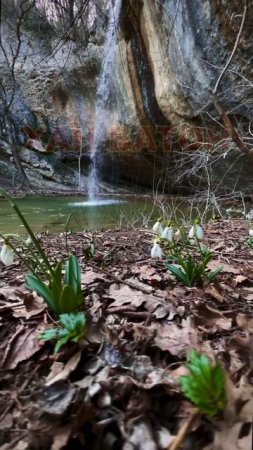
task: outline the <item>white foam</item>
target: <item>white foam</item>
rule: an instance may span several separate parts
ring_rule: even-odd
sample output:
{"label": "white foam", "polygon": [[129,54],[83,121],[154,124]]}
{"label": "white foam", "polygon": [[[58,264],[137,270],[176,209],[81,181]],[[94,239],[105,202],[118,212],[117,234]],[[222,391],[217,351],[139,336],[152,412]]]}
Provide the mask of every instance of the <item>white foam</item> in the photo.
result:
{"label": "white foam", "polygon": [[115,199],[95,199],[93,200],[81,201],[68,203],[68,206],[75,207],[96,207],[110,205],[124,203],[127,201]]}

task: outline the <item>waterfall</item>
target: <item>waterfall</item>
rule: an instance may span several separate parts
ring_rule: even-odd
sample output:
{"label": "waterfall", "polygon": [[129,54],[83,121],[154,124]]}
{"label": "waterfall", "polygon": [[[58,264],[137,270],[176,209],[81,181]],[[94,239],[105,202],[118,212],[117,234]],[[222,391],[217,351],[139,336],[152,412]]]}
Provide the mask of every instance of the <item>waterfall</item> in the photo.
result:
{"label": "waterfall", "polygon": [[88,177],[88,196],[91,201],[99,197],[99,150],[106,137],[108,128],[110,124],[110,104],[111,84],[112,80],[115,75],[115,61],[117,42],[117,31],[119,20],[122,0],[110,0],[110,9],[109,20],[104,51],[102,66],[97,89],[97,93],[95,109],[95,118],[93,142],[91,148],[91,168]]}

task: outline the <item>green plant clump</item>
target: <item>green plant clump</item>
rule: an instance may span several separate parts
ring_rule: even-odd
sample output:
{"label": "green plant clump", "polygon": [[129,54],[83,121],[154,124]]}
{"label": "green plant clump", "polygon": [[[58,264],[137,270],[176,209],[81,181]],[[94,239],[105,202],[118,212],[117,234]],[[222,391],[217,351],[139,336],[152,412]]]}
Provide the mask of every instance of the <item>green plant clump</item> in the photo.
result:
{"label": "green plant clump", "polygon": [[185,396],[198,408],[200,412],[207,414],[209,416],[214,416],[221,412],[225,408],[226,402],[225,375],[223,368],[219,362],[213,364],[204,353],[200,355],[193,350],[190,354],[188,365],[188,367],[190,374],[185,376],[180,376],[180,383]]}
{"label": "green plant clump", "polygon": [[[207,247],[201,244],[196,239],[197,246],[195,252],[198,254],[194,254],[189,248],[189,243],[185,239],[180,245],[175,243],[170,247],[170,251],[167,262],[165,263],[165,267],[180,281],[185,285],[190,287],[196,284],[199,285],[203,285],[204,281],[212,282],[222,270],[222,266],[216,268],[208,273],[207,268],[208,263],[213,259],[213,254]],[[174,264],[168,263],[173,259]]]}
{"label": "green plant clump", "polygon": [[47,283],[41,280],[39,276],[35,275],[26,275],[26,281],[27,287],[37,292],[45,301],[51,310],[58,314],[69,313],[77,310],[82,300],[80,269],[78,261],[74,255],[70,255],[66,263],[64,280],[62,277],[62,263],[60,260],[48,275],[49,282]]}
{"label": "green plant clump", "polygon": [[84,312],[77,312],[79,313],[61,314],[59,317],[59,323],[58,327],[49,328],[42,332],[38,337],[41,340],[47,341],[51,340],[55,340],[56,342],[54,349],[55,353],[59,352],[62,346],[68,342],[73,342],[77,343],[85,334],[86,330],[86,320]]}
{"label": "green plant clump", "polygon": [[[80,269],[78,261],[74,255],[70,255],[66,263],[64,279],[62,275],[63,262],[60,260],[54,265],[50,263],[49,259],[40,242],[34,234],[30,226],[14,201],[1,187],[0,192],[5,196],[21,221],[25,228],[31,241],[27,247],[27,254],[21,253],[15,244],[11,240],[11,235],[2,235],[5,242],[4,250],[2,256],[7,263],[12,261],[12,252],[18,256],[30,271],[32,273],[26,276],[26,283],[28,288],[37,292],[44,300],[52,311],[57,315],[74,312],[78,309],[82,300],[81,281]],[[33,259],[33,265],[31,262]]]}

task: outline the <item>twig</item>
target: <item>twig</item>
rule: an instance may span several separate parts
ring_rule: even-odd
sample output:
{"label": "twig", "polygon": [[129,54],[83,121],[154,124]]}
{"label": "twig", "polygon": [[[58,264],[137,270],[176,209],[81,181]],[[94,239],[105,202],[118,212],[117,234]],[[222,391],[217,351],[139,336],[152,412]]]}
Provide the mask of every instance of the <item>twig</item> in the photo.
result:
{"label": "twig", "polygon": [[214,96],[217,94],[217,91],[220,83],[226,71],[231,63],[238,45],[244,25],[246,17],[248,6],[248,2],[249,1],[245,0],[245,2],[242,19],[239,31],[238,32],[234,46],[232,51],[228,59],[217,80],[214,88],[212,92]]}
{"label": "twig", "polygon": [[243,142],[238,133],[234,127],[226,111],[220,104],[217,98],[217,94],[218,88],[223,77],[226,71],[231,63],[236,51],[241,36],[245,21],[248,7],[248,0],[245,0],[245,3],[241,23],[236,39],[233,49],[228,59],[217,80],[214,88],[212,92],[212,96],[214,105],[219,113],[227,130],[229,135],[233,141],[238,147],[242,153],[249,157],[253,156],[251,151],[249,147]]}
{"label": "twig", "polygon": [[187,433],[188,433],[197,419],[200,415],[200,413],[198,409],[194,409],[193,411],[187,420],[182,426],[179,430],[175,438],[171,444],[169,446],[167,450],[178,450],[181,446],[185,438]]}
{"label": "twig", "polygon": [[[149,295],[151,294],[153,295],[150,289],[147,289],[129,281],[123,280],[122,278],[118,277],[111,273],[89,262],[89,266],[96,270],[100,271],[100,272],[105,274],[112,278],[116,282],[124,284],[130,287],[130,288],[138,290],[144,293]],[[156,297],[160,297],[156,295]]]}

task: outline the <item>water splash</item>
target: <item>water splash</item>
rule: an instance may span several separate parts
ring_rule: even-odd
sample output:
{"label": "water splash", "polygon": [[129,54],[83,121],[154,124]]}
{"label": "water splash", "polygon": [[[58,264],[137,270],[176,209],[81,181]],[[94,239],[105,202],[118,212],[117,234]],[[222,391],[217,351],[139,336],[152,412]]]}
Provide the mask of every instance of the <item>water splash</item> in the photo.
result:
{"label": "water splash", "polygon": [[90,200],[96,200],[99,196],[99,158],[98,151],[105,139],[107,134],[108,127],[110,124],[111,82],[115,73],[115,61],[117,42],[117,31],[119,20],[122,0],[110,0],[110,14],[106,39],[102,66],[97,91],[97,97],[95,111],[95,119],[94,134],[91,152],[91,167],[88,178],[88,196]]}
{"label": "water splash", "polygon": [[126,203],[126,200],[106,199],[93,199],[95,200],[90,199],[86,201],[81,201],[68,203],[68,206],[75,207],[88,207],[113,205],[122,203]]}

